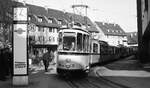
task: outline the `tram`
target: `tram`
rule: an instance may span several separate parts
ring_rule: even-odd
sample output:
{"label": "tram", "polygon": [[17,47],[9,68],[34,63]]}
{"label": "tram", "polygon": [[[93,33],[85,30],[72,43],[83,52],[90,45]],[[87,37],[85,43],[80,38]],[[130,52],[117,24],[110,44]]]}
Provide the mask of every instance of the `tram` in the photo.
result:
{"label": "tram", "polygon": [[66,28],[61,28],[61,30],[59,32],[59,40],[58,49],[57,66],[57,73],[62,75],[68,73],[78,71],[86,73],[88,73],[91,66],[99,64],[103,64],[103,63],[119,59],[120,57],[124,57],[130,54],[132,50],[131,49],[131,48],[124,47],[110,46],[107,42],[98,40],[92,38],[90,33],[86,30],[82,28],[78,27],[74,27],[70,28],[64,27]]}
{"label": "tram", "polygon": [[59,32],[59,41],[57,63],[58,67],[57,65],[57,72],[61,74],[66,73],[68,71],[73,71],[82,70],[86,72],[89,72],[90,60],[90,47],[91,49],[90,45],[91,39],[90,40],[91,36],[90,33],[86,30],[78,27],[74,27],[72,28],[62,28]]}

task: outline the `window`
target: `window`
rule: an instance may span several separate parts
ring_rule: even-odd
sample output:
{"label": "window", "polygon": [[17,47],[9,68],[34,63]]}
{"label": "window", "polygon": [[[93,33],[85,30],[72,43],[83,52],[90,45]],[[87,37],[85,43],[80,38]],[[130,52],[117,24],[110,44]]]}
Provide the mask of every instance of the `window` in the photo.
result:
{"label": "window", "polygon": [[104,44],[101,44],[100,47],[100,53],[103,55],[105,55],[109,54],[108,51],[108,46]]}
{"label": "window", "polygon": [[83,34],[79,33],[77,35],[77,49],[78,51],[82,51],[82,35]]}
{"label": "window", "polygon": [[38,29],[39,32],[44,32],[44,27],[39,26]]}
{"label": "window", "polygon": [[38,17],[38,22],[42,22],[43,20],[43,18],[42,17]]}
{"label": "window", "polygon": [[53,42],[55,42],[55,37],[53,37]]}
{"label": "window", "polygon": [[53,33],[57,33],[57,29],[55,28],[53,28]]}
{"label": "window", "polygon": [[31,44],[35,42],[35,36],[29,36],[29,43]]}
{"label": "window", "polygon": [[44,36],[38,36],[38,40],[41,42],[45,41],[44,40]]}
{"label": "window", "polygon": [[60,20],[58,20],[58,24],[60,24],[61,26],[62,22],[61,20]]}
{"label": "window", "polygon": [[84,33],[83,38],[83,51],[86,51],[86,35]]}
{"label": "window", "polygon": [[110,32],[109,28],[107,31],[108,32]]}
{"label": "window", "polygon": [[48,23],[53,23],[53,22],[52,18],[49,18],[48,21]]}
{"label": "window", "polygon": [[75,37],[73,36],[64,36],[63,39],[63,50],[71,51],[75,51]]}
{"label": "window", "polygon": [[109,35],[105,35],[107,36],[108,39],[109,37]]}
{"label": "window", "polygon": [[49,28],[49,32],[52,32],[52,28],[50,26]]}
{"label": "window", "polygon": [[52,37],[50,35],[49,40],[51,43],[52,41]]}
{"label": "window", "polygon": [[90,25],[88,23],[88,28],[90,28]]}
{"label": "window", "polygon": [[98,53],[98,44],[94,43],[93,44],[93,53]]}
{"label": "window", "polygon": [[31,16],[28,16],[28,21],[31,21]]}

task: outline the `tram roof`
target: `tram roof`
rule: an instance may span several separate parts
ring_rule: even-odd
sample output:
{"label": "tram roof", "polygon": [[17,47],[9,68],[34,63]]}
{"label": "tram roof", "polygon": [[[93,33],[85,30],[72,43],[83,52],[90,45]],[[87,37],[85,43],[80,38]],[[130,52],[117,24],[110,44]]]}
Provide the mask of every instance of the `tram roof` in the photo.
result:
{"label": "tram roof", "polygon": [[79,27],[74,27],[70,28],[68,27],[64,27],[60,29],[61,32],[61,30],[65,31],[63,30],[70,32],[82,32],[80,31],[90,34],[90,32],[83,28]]}

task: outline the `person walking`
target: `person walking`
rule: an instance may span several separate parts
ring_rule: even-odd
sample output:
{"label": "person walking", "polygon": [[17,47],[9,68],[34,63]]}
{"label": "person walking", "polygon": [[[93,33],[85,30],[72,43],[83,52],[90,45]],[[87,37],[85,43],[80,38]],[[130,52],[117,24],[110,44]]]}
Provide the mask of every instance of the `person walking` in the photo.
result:
{"label": "person walking", "polygon": [[48,47],[48,52],[44,53],[43,56],[43,61],[45,69],[45,72],[48,72],[49,63],[53,60],[54,56],[53,50],[49,48]]}

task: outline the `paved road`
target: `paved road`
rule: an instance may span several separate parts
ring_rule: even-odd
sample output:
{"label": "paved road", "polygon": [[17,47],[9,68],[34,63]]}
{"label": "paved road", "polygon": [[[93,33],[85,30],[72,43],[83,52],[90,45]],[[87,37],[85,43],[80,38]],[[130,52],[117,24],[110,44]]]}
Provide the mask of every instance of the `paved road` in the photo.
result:
{"label": "paved road", "polygon": [[150,73],[142,69],[137,61],[132,60],[134,59],[127,58],[125,59],[108,64],[104,66],[97,66],[92,68],[88,76],[89,77],[82,77],[81,74],[76,74],[78,75],[69,78],[57,76],[55,69],[51,70],[50,71],[51,67],[49,68],[49,72],[44,72],[44,68],[42,67],[31,67],[34,69],[30,69],[29,81],[29,85],[24,87],[15,87],[11,85],[11,79],[3,82],[0,81],[0,88],[149,88],[150,86]]}

